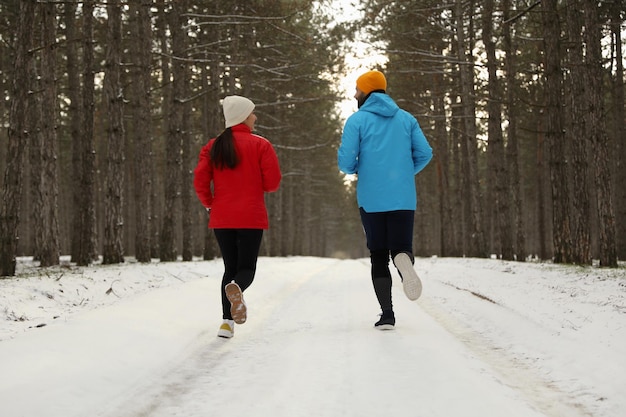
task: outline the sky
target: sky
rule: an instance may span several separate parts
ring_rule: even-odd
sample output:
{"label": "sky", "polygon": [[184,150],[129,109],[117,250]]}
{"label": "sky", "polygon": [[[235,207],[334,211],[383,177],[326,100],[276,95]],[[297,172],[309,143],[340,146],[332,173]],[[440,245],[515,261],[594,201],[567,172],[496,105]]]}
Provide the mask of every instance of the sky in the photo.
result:
{"label": "sky", "polygon": [[[366,41],[365,33],[361,33],[356,35],[356,40],[349,44],[348,52],[345,57],[346,67],[346,72],[339,82],[338,88],[343,98],[340,104],[340,116],[344,120],[358,109],[356,101],[353,97],[355,93],[356,79],[363,73],[379,66],[386,62],[386,57],[373,45]],[[359,10],[358,2],[351,0],[332,0],[332,6],[329,12],[333,14],[337,22],[342,22],[354,20],[358,20],[362,14]]]}
{"label": "sky", "polygon": [[424,284],[423,296],[413,303],[404,296],[397,273],[393,271],[396,329],[383,332],[372,327],[380,313],[369,278],[369,259],[344,260],[311,257],[260,258],[254,284],[245,292],[249,321],[236,327],[232,340],[216,337],[221,320],[219,289],[223,268],[221,260],[140,264],[129,259],[125,264],[77,267],[66,261],[61,267],[38,269],[28,257],[19,259],[18,278],[0,279],[0,417],[50,417],[95,416],[112,417],[279,416],[377,417],[381,415],[423,417],[617,417],[626,415],[626,265],[616,270],[537,263],[518,263],[489,259],[451,258],[417,258],[415,267]]}

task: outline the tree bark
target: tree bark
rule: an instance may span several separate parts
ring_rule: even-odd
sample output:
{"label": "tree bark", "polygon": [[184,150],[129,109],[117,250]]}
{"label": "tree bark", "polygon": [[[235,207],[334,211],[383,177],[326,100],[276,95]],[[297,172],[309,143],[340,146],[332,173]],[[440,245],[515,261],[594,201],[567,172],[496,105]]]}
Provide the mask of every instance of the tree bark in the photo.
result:
{"label": "tree bark", "polygon": [[599,229],[600,234],[599,249],[600,266],[609,267],[617,267],[616,232],[616,227],[612,196],[613,189],[609,153],[609,139],[607,134],[604,108],[603,67],[601,49],[602,26],[599,17],[599,10],[596,1],[584,0],[585,31],[584,38],[587,45],[585,59],[585,65],[589,87],[587,96],[590,104],[586,120],[594,154],[594,166],[598,216],[600,224]]}
{"label": "tree bark", "polygon": [[168,21],[172,39],[172,79],[166,143],[166,169],[168,173],[165,179],[163,225],[161,234],[160,253],[160,261],[175,261],[177,257],[176,241],[177,215],[180,209],[181,178],[182,160],[182,147],[184,131],[184,84],[189,81],[185,78],[185,70],[184,53],[185,43],[184,39],[185,33],[183,26],[183,13],[185,13],[184,2],[177,2],[172,5]]}
{"label": "tree bark", "polygon": [[486,0],[483,5],[483,40],[486,49],[488,77],[488,96],[487,100],[488,122],[488,148],[491,154],[492,176],[494,187],[496,207],[496,220],[500,244],[497,252],[504,260],[513,260],[514,256],[511,219],[509,201],[509,174],[505,164],[505,158],[504,139],[502,129],[502,100],[497,73],[498,65],[496,58],[495,34],[493,32],[493,20],[494,0]]}
{"label": "tree bark", "polygon": [[579,0],[574,0],[569,2],[567,9],[567,23],[569,39],[568,60],[569,72],[568,83],[569,89],[568,94],[571,116],[571,126],[567,129],[566,140],[573,144],[572,154],[573,197],[572,226],[574,237],[572,248],[572,262],[584,265],[591,265],[592,261],[590,227],[590,203],[588,177],[589,173],[588,164],[588,140],[589,136],[585,123],[586,114],[588,109],[588,98],[586,91],[588,84],[583,66],[582,19],[581,5]]}
{"label": "tree bark", "polygon": [[67,78],[68,82],[67,95],[69,100],[68,107],[68,112],[70,132],[70,138],[72,145],[72,173],[70,182],[72,187],[72,217],[70,243],[70,252],[72,261],[80,264],[81,240],[84,227],[81,211],[83,210],[83,195],[80,180],[82,173],[82,163],[81,142],[84,138],[82,134],[82,113],[79,60],[78,55],[78,32],[76,26],[77,0],[66,2],[64,12],[65,33],[67,41],[65,48]]}
{"label": "tree bark", "polygon": [[503,7],[503,37],[505,60],[506,97],[507,116],[508,122],[507,135],[508,141],[507,148],[507,161],[510,168],[510,174],[509,179],[511,200],[514,206],[513,211],[514,215],[510,216],[514,219],[513,231],[515,231],[515,257],[517,261],[525,262],[526,256],[526,233],[524,225],[520,168],[519,157],[518,124],[518,116],[516,96],[518,89],[518,82],[516,76],[518,70],[513,42],[512,24],[509,20],[510,16],[510,0],[504,0]]}
{"label": "tree bark", "polygon": [[[195,193],[193,187],[193,169],[197,160],[197,154],[192,154],[192,139],[190,117],[190,91],[189,86],[191,78],[189,66],[184,59],[180,63],[180,72],[177,76],[181,78],[179,95],[182,106],[181,130],[182,162],[181,168],[182,232],[182,257],[183,261],[191,261],[193,257],[194,218],[194,213]],[[183,19],[182,23],[180,45],[180,51],[185,52],[188,44],[187,37],[187,32],[183,29],[186,27],[186,23]],[[186,12],[187,4],[186,0],[180,0],[181,15]]]}
{"label": "tree bark", "polygon": [[536,179],[537,211],[539,242],[539,258],[543,260],[548,259],[550,256],[547,244],[549,240],[548,221],[546,211],[549,204],[546,200],[549,195],[545,190],[548,188],[545,178],[549,176],[547,172],[545,152],[546,149],[543,118],[541,117],[538,122],[537,151],[536,164],[537,172]]}
{"label": "tree bark", "polygon": [[611,7],[611,30],[613,41],[613,50],[615,66],[615,73],[612,79],[612,86],[611,91],[614,127],[613,125],[613,136],[615,144],[615,163],[614,167],[616,175],[614,186],[616,198],[615,203],[617,225],[617,251],[618,259],[626,260],[626,188],[623,184],[626,184],[626,124],[625,108],[626,104],[624,82],[624,57],[622,51],[623,46],[621,29],[623,21],[621,14],[623,10],[624,2],[614,1]]}
{"label": "tree bark", "polygon": [[[164,0],[156,0],[156,6],[158,11],[156,22],[156,37],[160,46],[161,53],[159,62],[161,74],[161,78],[159,88],[161,92],[161,104],[160,113],[165,116],[161,118],[160,130],[163,132],[168,132],[172,92],[171,83],[171,63],[168,32],[168,14],[167,10],[168,6]],[[163,192],[166,180],[169,176],[164,179],[162,175],[156,176],[151,187],[153,208],[152,217],[151,256],[154,258],[161,258],[161,235],[164,224],[163,215],[165,197]],[[155,137],[155,150],[166,148],[167,134],[162,134],[161,138]],[[155,156],[161,159],[166,158],[165,154],[161,153]]]}
{"label": "tree bark", "polygon": [[81,249],[77,261],[78,265],[87,265],[98,257],[100,252],[97,246],[95,176],[96,171],[95,128],[94,124],[95,110],[95,68],[94,45],[94,14],[95,0],[83,1],[83,72],[82,111],[82,138],[79,138],[82,163],[80,179],[80,190],[82,194],[82,204],[80,208],[80,214],[82,226],[81,243]]}
{"label": "tree bark", "polygon": [[133,144],[134,170],[135,246],[135,256],[138,262],[151,262],[151,214],[153,210],[151,191],[153,172],[151,103],[151,60],[152,38],[150,10],[151,1],[147,0],[131,0],[131,12],[137,21],[131,30],[135,39],[132,43],[132,58],[134,66],[132,73],[134,109],[135,116],[133,120],[134,139]]}
{"label": "tree bark", "polygon": [[18,228],[20,221],[20,214],[22,199],[22,189],[25,155],[30,132],[27,117],[29,110],[29,94],[31,90],[33,75],[31,70],[33,57],[32,53],[36,0],[31,0],[20,1],[19,18],[17,29],[15,49],[14,74],[13,82],[11,86],[11,104],[9,118],[7,160],[4,178],[0,216],[0,276],[14,276],[16,271],[16,258],[18,242]]}
{"label": "tree bark", "polygon": [[554,263],[571,263],[571,243],[569,187],[568,177],[567,154],[563,123],[562,83],[562,74],[560,52],[561,43],[560,38],[561,34],[559,18],[557,7],[557,0],[544,0],[542,6],[543,36],[545,67],[544,73],[545,83],[547,129],[546,136],[550,153],[550,168],[553,204],[553,225]]}
{"label": "tree bark", "polygon": [[[462,115],[464,123],[462,134],[462,144],[464,148],[463,163],[463,173],[467,183],[465,189],[466,218],[469,229],[466,234],[468,247],[468,256],[477,257],[487,257],[487,251],[482,222],[482,213],[477,164],[477,139],[475,122],[476,118],[476,113],[474,95],[474,86],[473,63],[471,59],[471,48],[467,39],[464,25],[463,0],[456,0],[456,39],[460,66],[459,71],[460,78]],[[472,26],[470,17],[470,27]],[[467,31],[471,33],[471,28]]]}
{"label": "tree bark", "polygon": [[103,258],[103,264],[124,263],[123,236],[124,221],[123,216],[124,164],[123,90],[121,80],[122,73],[121,62],[122,53],[121,6],[119,0],[110,0],[107,5],[107,42],[105,68],[104,90],[108,120],[107,134],[108,140],[108,147],[105,189],[105,224]]}
{"label": "tree bark", "polygon": [[446,131],[445,114],[445,107],[444,78],[443,73],[439,72],[432,75],[433,83],[433,111],[436,116],[433,141],[435,151],[434,158],[434,162],[436,166],[439,203],[440,241],[440,252],[441,256],[453,256],[455,251],[454,238],[454,230],[452,218],[452,211],[450,197],[450,183],[449,179],[450,161],[449,136]]}
{"label": "tree bark", "polygon": [[[41,73],[44,69],[41,63],[41,59],[35,56],[30,69],[33,76],[33,82],[30,95],[29,120],[30,139],[28,148],[30,175],[30,200],[26,204],[31,207],[29,215],[30,219],[26,220],[26,225],[30,223],[33,230],[32,254],[35,261],[41,260],[44,237],[44,192],[45,188],[44,183],[43,154],[44,150],[44,138],[42,125],[43,111],[43,104],[42,106],[43,94],[42,77]],[[36,18],[41,30],[41,5],[37,5]]]}
{"label": "tree bark", "polygon": [[[221,115],[219,102],[220,88],[220,76],[219,61],[216,59],[211,59],[207,56],[208,65],[203,66],[203,74],[202,85],[204,90],[202,111],[203,115],[202,133],[203,141],[202,146],[207,143],[221,131]],[[208,217],[204,224],[204,236],[203,259],[210,260],[219,256],[219,249],[214,235],[212,230],[208,228]],[[196,204],[203,212],[205,211],[201,204]],[[207,35],[211,36],[212,32]]]}
{"label": "tree bark", "polygon": [[42,50],[41,69],[43,94],[41,102],[42,108],[41,131],[43,142],[41,166],[41,193],[43,197],[42,216],[43,221],[42,228],[39,232],[42,236],[41,245],[38,251],[40,255],[40,266],[45,267],[59,264],[59,243],[58,238],[59,234],[58,221],[58,178],[57,153],[58,147],[56,129],[57,107],[57,92],[55,75],[56,65],[56,16],[54,3],[42,3],[41,8],[43,49]]}

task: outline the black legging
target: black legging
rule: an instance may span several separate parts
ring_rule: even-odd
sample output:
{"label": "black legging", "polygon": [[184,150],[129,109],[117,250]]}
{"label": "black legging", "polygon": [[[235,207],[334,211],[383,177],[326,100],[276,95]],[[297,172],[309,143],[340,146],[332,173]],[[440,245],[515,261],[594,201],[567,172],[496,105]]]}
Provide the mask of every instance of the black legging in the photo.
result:
{"label": "black legging", "polygon": [[371,276],[376,296],[383,311],[393,309],[392,298],[392,281],[389,266],[389,260],[394,258],[399,252],[406,252],[413,260],[412,247],[414,216],[414,210],[400,210],[385,212],[377,212],[369,213],[360,207],[361,220],[366,234],[367,246],[370,251],[371,267]]}
{"label": "black legging", "polygon": [[225,268],[222,281],[221,290],[221,294],[224,319],[232,319],[230,311],[231,304],[226,297],[224,286],[234,280],[244,292],[250,286],[254,279],[257,261],[263,234],[263,229],[214,229],[214,233],[220,248]]}

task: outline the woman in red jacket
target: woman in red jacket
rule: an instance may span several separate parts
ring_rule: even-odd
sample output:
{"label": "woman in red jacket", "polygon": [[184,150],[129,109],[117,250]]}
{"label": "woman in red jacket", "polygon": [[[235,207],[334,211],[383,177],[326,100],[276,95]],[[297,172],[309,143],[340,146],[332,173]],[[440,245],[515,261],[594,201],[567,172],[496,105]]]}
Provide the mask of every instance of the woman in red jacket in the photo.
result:
{"label": "woman in red jacket", "polygon": [[247,98],[233,95],[225,98],[222,103],[227,128],[217,137],[211,140],[201,150],[199,160],[194,172],[194,185],[197,196],[210,214],[208,227],[213,229],[221,252],[225,268],[221,289],[224,321],[219,330],[218,336],[228,338],[234,335],[234,323],[241,324],[246,321],[247,312],[242,293],[251,285],[255,275],[257,260],[264,229],[268,229],[269,224],[264,193],[278,190],[281,176],[277,155],[269,141],[262,137],[252,134],[257,117],[253,112],[255,104]]}

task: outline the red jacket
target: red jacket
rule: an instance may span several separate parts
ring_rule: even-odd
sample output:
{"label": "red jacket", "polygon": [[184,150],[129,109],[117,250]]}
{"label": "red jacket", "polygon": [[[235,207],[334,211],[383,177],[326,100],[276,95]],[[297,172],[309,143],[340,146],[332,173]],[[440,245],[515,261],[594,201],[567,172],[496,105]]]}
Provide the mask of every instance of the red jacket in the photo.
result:
{"label": "red jacket", "polygon": [[280,170],[277,156],[270,142],[265,138],[252,134],[250,128],[243,123],[232,127],[234,143],[239,160],[239,164],[233,169],[215,169],[210,160],[210,150],[216,138],[212,139],[201,150],[198,163],[194,172],[194,186],[198,197],[204,206],[211,209],[210,213],[209,228],[268,229],[269,223],[264,196],[264,192],[273,192],[277,190],[282,176]]}

